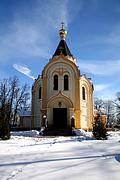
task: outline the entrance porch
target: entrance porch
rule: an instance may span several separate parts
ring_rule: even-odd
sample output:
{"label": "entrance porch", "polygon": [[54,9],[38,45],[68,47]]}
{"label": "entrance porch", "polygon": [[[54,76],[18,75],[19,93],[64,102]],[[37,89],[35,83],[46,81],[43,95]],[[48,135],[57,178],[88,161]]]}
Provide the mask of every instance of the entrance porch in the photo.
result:
{"label": "entrance porch", "polygon": [[53,127],[56,128],[60,129],[61,128],[67,128],[67,108],[53,108]]}

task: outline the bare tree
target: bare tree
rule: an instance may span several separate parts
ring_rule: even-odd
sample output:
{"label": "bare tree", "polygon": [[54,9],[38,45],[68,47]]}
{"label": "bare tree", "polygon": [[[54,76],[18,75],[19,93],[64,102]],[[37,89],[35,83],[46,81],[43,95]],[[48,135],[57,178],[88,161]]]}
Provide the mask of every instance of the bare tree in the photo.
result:
{"label": "bare tree", "polygon": [[109,127],[113,127],[115,125],[116,121],[116,110],[112,100],[107,100],[105,101],[104,102],[106,115],[107,117],[107,126]]}
{"label": "bare tree", "polygon": [[115,114],[116,110],[112,100],[104,100],[97,98],[95,98],[94,103],[94,105],[95,109],[96,109],[102,113],[104,113],[107,117],[107,126],[111,126],[110,127],[114,125],[115,123],[116,117],[115,116],[116,112]]}
{"label": "bare tree", "polygon": [[117,120],[116,127],[117,125],[120,129],[120,92],[119,91],[116,95],[116,98],[113,102],[116,109],[116,122]]}
{"label": "bare tree", "polygon": [[29,107],[28,103],[30,96],[29,98],[29,94],[28,90],[29,88],[27,84],[26,83],[23,87],[22,85],[22,88],[16,88],[14,96],[14,102],[13,107],[14,105],[13,110],[14,108],[13,113],[13,124],[14,126],[16,122],[16,118],[17,114],[19,114],[21,110],[22,109],[26,109],[26,111]]}
{"label": "bare tree", "polygon": [[98,110],[102,110],[100,109],[104,108],[104,101],[103,100],[98,98],[94,98],[94,109]]}
{"label": "bare tree", "polygon": [[12,77],[14,78],[5,79],[1,80],[0,83],[0,137],[5,137],[5,135],[8,131],[9,132],[11,122],[13,122],[13,125],[15,125],[17,116],[20,112],[21,108],[26,108],[26,110],[29,106],[29,88],[27,84],[21,87],[19,84],[19,81],[17,77]]}
{"label": "bare tree", "polygon": [[8,117],[11,121],[12,115],[13,105],[15,94],[15,92],[18,87],[18,85],[19,81],[17,77],[16,76],[12,78],[9,78],[10,90],[9,100],[8,98],[10,106],[9,110],[9,112],[8,116],[10,117]]}

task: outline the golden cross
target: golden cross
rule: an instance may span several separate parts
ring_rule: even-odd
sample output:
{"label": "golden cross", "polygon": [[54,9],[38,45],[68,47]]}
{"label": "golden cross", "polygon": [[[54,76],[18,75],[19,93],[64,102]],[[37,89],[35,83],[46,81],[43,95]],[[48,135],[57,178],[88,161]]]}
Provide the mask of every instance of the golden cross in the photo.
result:
{"label": "golden cross", "polygon": [[62,22],[61,25],[62,25],[62,29],[64,29],[64,22]]}

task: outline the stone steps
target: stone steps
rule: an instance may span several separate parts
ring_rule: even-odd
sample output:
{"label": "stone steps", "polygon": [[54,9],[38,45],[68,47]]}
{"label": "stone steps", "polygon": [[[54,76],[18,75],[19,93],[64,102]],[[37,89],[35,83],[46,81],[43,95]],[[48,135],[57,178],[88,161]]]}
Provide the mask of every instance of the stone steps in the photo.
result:
{"label": "stone steps", "polygon": [[72,133],[72,129],[70,128],[60,129],[46,128],[44,132],[43,136],[72,136],[73,134]]}

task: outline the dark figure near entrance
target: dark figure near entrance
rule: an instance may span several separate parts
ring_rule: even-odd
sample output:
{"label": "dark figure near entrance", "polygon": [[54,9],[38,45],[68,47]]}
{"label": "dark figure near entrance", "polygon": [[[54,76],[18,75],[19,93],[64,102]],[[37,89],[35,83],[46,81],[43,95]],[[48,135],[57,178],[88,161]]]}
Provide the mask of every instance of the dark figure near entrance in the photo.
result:
{"label": "dark figure near entrance", "polygon": [[47,118],[44,114],[43,119],[43,127],[47,128],[48,127],[48,123]]}
{"label": "dark figure near entrance", "polygon": [[71,121],[71,127],[75,127],[75,121],[74,116],[72,116]]}
{"label": "dark figure near entrance", "polygon": [[45,128],[49,127],[48,126],[48,121],[46,117],[45,122]]}

